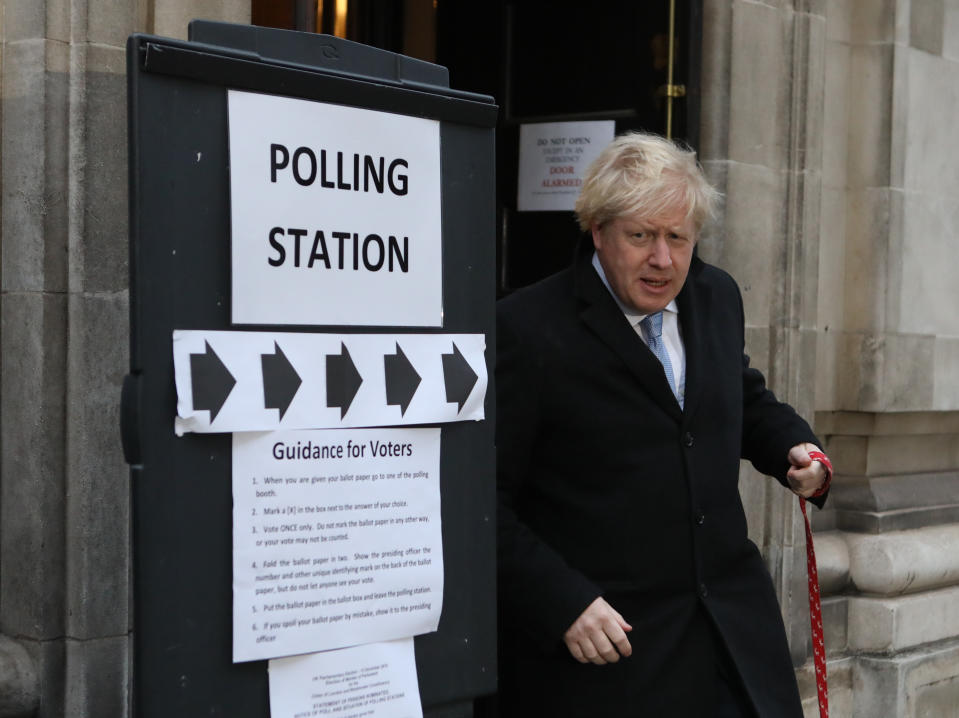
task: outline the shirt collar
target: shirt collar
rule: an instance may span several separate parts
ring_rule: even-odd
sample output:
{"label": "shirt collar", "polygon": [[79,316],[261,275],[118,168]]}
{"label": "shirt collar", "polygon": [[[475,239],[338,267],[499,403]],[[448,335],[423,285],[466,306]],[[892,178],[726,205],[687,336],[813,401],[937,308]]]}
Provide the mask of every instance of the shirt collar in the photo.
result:
{"label": "shirt collar", "polygon": [[[630,324],[634,326],[643,320],[647,315],[639,313],[625,305],[616,294],[609,283],[597,254],[594,250],[592,257],[592,265],[596,271],[612,297],[626,317]],[[675,299],[667,305],[663,311],[670,312],[678,315],[679,311]]]}

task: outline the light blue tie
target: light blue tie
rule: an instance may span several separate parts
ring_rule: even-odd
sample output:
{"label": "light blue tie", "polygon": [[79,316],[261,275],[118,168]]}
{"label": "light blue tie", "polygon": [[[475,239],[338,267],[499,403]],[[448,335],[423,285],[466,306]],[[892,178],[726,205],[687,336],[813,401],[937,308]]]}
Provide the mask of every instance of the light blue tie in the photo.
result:
{"label": "light blue tie", "polygon": [[668,383],[674,395],[679,401],[671,360],[662,339],[662,329],[663,317],[662,312],[656,312],[645,317],[640,323],[647,345],[663,366]]}

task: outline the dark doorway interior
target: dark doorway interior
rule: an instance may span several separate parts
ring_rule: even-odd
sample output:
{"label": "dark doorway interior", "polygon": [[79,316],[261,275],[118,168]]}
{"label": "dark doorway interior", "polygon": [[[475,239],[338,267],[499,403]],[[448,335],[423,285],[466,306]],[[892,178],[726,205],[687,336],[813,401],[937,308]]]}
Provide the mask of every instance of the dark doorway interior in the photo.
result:
{"label": "dark doorway interior", "polygon": [[[617,133],[638,128],[666,135],[670,1],[642,2],[622,0],[593,4],[578,2],[481,2],[477,0],[451,0],[439,3],[437,11],[437,62],[449,68],[452,86],[492,94],[501,106],[497,145],[498,209],[498,292],[503,294],[542,278],[568,265],[580,233],[571,211],[518,212],[517,193],[519,130],[523,123],[615,119]],[[673,99],[671,135],[695,146],[698,123],[698,94],[699,2],[679,0],[675,3],[673,85],[682,85],[686,96]]]}

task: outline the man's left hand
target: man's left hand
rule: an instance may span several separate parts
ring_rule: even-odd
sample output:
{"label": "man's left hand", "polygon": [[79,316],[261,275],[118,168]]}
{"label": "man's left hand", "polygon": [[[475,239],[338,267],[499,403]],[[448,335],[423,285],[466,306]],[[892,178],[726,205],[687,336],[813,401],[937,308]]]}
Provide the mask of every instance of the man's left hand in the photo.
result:
{"label": "man's left hand", "polygon": [[822,488],[825,482],[827,473],[825,467],[818,461],[812,460],[809,455],[809,451],[821,451],[816,445],[805,442],[791,448],[788,454],[788,460],[791,466],[787,473],[787,480],[792,491],[801,497],[809,498]]}

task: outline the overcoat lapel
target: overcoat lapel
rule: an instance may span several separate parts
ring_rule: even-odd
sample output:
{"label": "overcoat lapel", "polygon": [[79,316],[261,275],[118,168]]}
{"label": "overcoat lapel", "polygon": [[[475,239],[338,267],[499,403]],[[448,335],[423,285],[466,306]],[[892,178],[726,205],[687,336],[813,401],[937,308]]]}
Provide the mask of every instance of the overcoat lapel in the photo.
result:
{"label": "overcoat lapel", "polygon": [[700,308],[707,306],[710,299],[710,288],[699,280],[704,264],[694,256],[684,287],[676,298],[683,338],[686,360],[686,378],[684,402],[684,414],[687,422],[691,419],[695,412],[702,394],[705,358],[702,349],[704,328],[701,324],[702,320]]}
{"label": "overcoat lapel", "polygon": [[618,355],[645,390],[677,422],[682,420],[682,411],[666,379],[661,363],[625,320],[623,314],[591,264],[592,245],[584,240],[578,248],[575,266],[575,280],[576,292],[583,305],[580,315],[585,324],[614,352]]}

